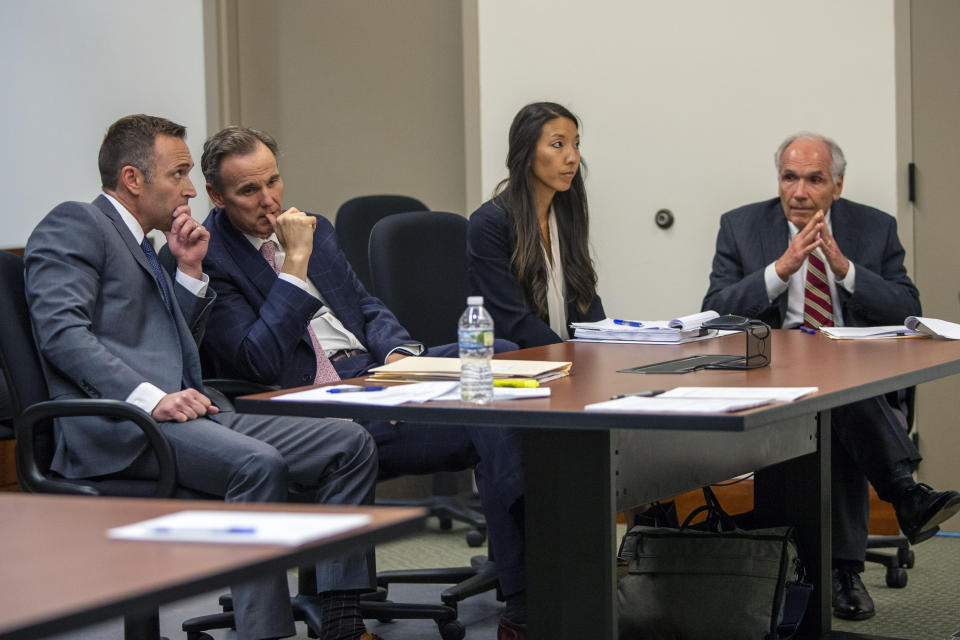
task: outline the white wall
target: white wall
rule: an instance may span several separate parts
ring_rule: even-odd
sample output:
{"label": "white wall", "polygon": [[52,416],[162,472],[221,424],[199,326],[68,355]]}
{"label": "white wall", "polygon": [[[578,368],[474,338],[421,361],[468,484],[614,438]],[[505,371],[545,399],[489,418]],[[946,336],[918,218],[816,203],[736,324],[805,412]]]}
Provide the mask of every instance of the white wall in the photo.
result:
{"label": "white wall", "polygon": [[[0,217],[0,248],[22,247],[36,223],[54,206],[63,200],[92,200],[100,190],[96,156],[108,125],[123,115],[142,112],[163,116],[188,126],[188,144],[197,163],[206,133],[202,6],[197,0],[166,0],[158,2],[46,0],[0,2],[0,82],[4,96],[0,104],[0,147],[3,151],[0,167],[4,203]],[[202,218],[208,207],[204,194],[193,203],[194,217]],[[204,185],[198,168],[190,175],[202,193]]]}
{"label": "white wall", "polygon": [[[814,0],[801,4],[750,0],[710,1],[554,0],[548,4],[531,0],[479,0],[477,18],[481,192],[484,200],[504,176],[508,126],[519,108],[531,101],[552,100],[566,105],[582,118],[582,153],[589,166],[587,185],[592,217],[591,238],[599,269],[600,289],[608,315],[649,319],[670,317],[698,310],[706,287],[720,214],[736,206],[777,195],[772,153],[786,135],[804,128],[833,136],[845,150],[849,165],[844,195],[894,213],[896,209],[893,0]],[[677,223],[666,232],[652,222],[657,209],[672,209]]]}

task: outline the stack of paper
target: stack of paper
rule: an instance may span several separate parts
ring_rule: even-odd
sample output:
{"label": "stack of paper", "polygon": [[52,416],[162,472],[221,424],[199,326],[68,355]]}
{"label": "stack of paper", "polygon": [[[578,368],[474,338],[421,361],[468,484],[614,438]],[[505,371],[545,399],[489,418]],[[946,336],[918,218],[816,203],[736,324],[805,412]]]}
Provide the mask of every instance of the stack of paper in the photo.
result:
{"label": "stack of paper", "polygon": [[596,322],[573,323],[575,339],[590,341],[608,341],[646,343],[670,343],[687,342],[697,339],[717,336],[717,331],[708,331],[701,328],[703,322],[719,316],[713,310],[668,320],[642,321],[615,319],[609,318]]}
{"label": "stack of paper", "polygon": [[835,339],[870,339],[904,337],[924,337],[929,336],[946,339],[956,340],[960,339],[960,324],[933,318],[910,316],[905,319],[904,325],[865,327],[821,327],[820,331],[829,337]]}
{"label": "stack of paper", "polygon": [[628,396],[584,406],[587,411],[622,411],[652,413],[722,413],[743,410],[765,405],[775,401],[790,402],[817,391],[818,387],[679,387],[653,397],[639,396]]}
{"label": "stack of paper", "polygon": [[[418,357],[409,357],[400,359],[388,364],[371,369],[372,375],[367,379],[372,382],[414,382],[444,380],[459,380],[460,362],[459,358]],[[504,360],[494,359],[490,361],[494,379],[534,379],[542,383],[568,375],[572,363],[554,361]]]}
{"label": "stack of paper", "polygon": [[905,327],[927,335],[954,340],[960,339],[960,324],[950,322],[933,318],[911,316],[905,319]]}
{"label": "stack of paper", "polygon": [[[386,386],[377,390],[342,393],[332,393],[331,390],[351,388],[351,385],[340,385],[324,387],[316,387],[301,391],[292,392],[271,397],[273,401],[315,402],[357,404],[380,406],[395,406],[411,402],[460,401],[460,384],[455,381],[430,381],[424,382]],[[543,397],[551,396],[549,387],[522,388],[498,388],[494,389],[493,401]]]}
{"label": "stack of paper", "polygon": [[844,340],[859,339],[874,339],[923,336],[921,332],[910,329],[903,325],[893,325],[889,326],[861,327],[821,327],[820,331],[832,339]]}

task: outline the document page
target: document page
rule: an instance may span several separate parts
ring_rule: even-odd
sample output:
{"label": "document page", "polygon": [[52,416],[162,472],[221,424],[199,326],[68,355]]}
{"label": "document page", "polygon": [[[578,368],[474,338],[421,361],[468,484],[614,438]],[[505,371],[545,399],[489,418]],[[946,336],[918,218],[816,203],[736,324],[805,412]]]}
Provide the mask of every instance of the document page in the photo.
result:
{"label": "document page", "polygon": [[661,396],[654,397],[627,397],[586,405],[584,410],[593,411],[617,411],[663,413],[721,413],[737,411],[762,406],[773,401],[769,398],[685,398],[681,397],[673,398]]}
{"label": "document page", "polygon": [[184,542],[228,543],[233,544],[275,544],[293,546],[338,534],[367,525],[371,519],[367,514],[326,514],[291,512],[224,511],[186,510],[132,524],[107,530],[107,537],[115,539]]}
{"label": "document page", "polygon": [[906,319],[905,324],[906,327],[926,334],[953,340],[960,339],[960,324],[933,318],[911,316]]}
{"label": "document page", "polygon": [[818,391],[818,387],[678,387],[657,396],[661,398],[732,398],[741,399],[752,398],[767,399],[774,401],[790,402],[804,396]]}

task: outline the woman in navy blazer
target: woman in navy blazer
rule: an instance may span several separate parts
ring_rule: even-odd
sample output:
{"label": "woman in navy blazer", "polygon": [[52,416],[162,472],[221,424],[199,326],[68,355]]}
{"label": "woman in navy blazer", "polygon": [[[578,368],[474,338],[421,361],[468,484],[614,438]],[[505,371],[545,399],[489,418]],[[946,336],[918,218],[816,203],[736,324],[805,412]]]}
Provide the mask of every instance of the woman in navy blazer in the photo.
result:
{"label": "woman in navy blazer", "polygon": [[516,115],[510,129],[507,162],[509,177],[498,185],[494,196],[470,216],[467,242],[469,283],[472,293],[484,296],[484,304],[493,317],[496,336],[516,342],[523,348],[560,342],[569,338],[569,322],[602,320],[606,315],[596,291],[597,278],[588,246],[588,207],[582,175],[584,168],[580,158],[578,120],[568,109],[556,103],[542,102],[527,105]]}

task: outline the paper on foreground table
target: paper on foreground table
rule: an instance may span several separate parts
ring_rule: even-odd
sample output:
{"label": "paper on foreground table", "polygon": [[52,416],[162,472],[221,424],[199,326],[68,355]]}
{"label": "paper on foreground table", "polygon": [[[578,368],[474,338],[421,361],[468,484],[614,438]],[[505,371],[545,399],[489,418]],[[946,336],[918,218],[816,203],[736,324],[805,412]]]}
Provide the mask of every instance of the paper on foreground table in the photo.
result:
{"label": "paper on foreground table", "polygon": [[365,514],[347,514],[284,512],[222,511],[186,510],[132,524],[107,530],[107,537],[115,539],[153,541],[223,543],[236,544],[274,544],[295,546],[306,542],[336,535],[367,525],[372,518]]}

